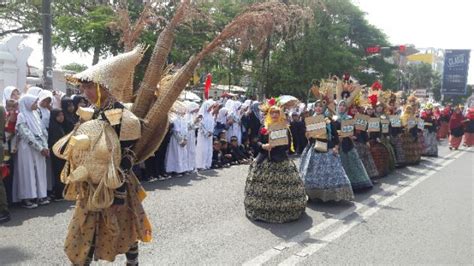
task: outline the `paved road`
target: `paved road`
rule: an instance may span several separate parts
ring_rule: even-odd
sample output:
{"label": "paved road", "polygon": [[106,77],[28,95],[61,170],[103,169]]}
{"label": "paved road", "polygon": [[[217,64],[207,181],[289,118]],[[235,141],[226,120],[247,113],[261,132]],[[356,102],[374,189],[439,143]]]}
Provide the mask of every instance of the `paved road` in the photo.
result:
{"label": "paved road", "polygon": [[[149,195],[145,202],[145,207],[154,226],[154,242],[140,246],[140,262],[146,265],[183,265],[222,265],[255,264],[278,265],[353,264],[474,264],[473,206],[474,149],[464,149],[454,152],[449,151],[443,142],[439,158],[425,158],[421,165],[398,170],[387,178],[381,179],[372,191],[356,195],[354,203],[310,203],[302,220],[293,223],[278,225],[252,222],[245,218],[243,203],[243,195],[247,166],[239,166],[217,171],[208,171],[194,175],[146,184]],[[0,264],[68,264],[62,249],[63,241],[73,205],[67,201],[31,210],[12,209],[12,221],[0,227]],[[125,260],[121,255],[116,261],[121,263]]]}

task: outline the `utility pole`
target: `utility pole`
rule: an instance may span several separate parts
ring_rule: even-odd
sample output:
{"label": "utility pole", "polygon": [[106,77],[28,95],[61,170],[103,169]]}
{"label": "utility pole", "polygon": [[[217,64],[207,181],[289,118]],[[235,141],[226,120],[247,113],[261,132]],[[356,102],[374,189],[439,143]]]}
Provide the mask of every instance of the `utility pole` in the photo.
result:
{"label": "utility pole", "polygon": [[52,52],[51,29],[52,20],[51,11],[51,0],[42,0],[42,31],[43,39],[42,37],[43,43],[43,83],[44,89],[49,90],[53,90],[53,84],[52,77],[53,79],[52,56]]}

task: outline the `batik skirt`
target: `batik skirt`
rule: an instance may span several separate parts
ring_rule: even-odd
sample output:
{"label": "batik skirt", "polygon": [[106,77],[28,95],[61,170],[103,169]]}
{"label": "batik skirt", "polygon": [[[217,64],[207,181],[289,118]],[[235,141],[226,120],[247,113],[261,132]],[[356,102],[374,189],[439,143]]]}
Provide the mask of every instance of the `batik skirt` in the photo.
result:
{"label": "batik skirt", "polygon": [[427,129],[424,129],[423,133],[424,137],[424,149],[422,154],[425,156],[432,156],[437,157],[438,155],[438,142],[436,134],[436,132],[431,132]]}
{"label": "batik skirt", "polygon": [[373,158],[375,164],[379,173],[379,177],[383,177],[389,174],[389,159],[390,155],[389,152],[386,147],[382,144],[374,140],[373,140],[371,141],[370,142],[370,152]]}
{"label": "batik skirt", "polygon": [[357,152],[354,148],[347,152],[343,152],[341,147],[339,152],[342,164],[345,171],[351,183],[353,191],[364,189],[372,188],[373,184],[370,179],[364,166]]}
{"label": "batik skirt", "polygon": [[391,143],[393,147],[395,152],[396,166],[399,167],[403,167],[406,163],[405,155],[405,151],[403,147],[403,144],[401,134],[400,134],[396,136],[391,136],[390,143]]}
{"label": "batik skirt", "polygon": [[402,143],[405,154],[406,164],[417,164],[420,162],[421,158],[421,151],[419,143],[417,139],[413,137],[410,133],[406,132],[404,132],[401,136]]}
{"label": "batik skirt", "polygon": [[466,132],[464,134],[464,145],[468,147],[474,146],[474,133],[470,133]]}
{"label": "batik skirt", "polygon": [[306,147],[301,158],[300,167],[300,173],[303,180],[306,192],[310,199],[319,199],[323,201],[329,201],[352,200],[354,197],[350,181],[345,172],[341,162],[340,157],[331,150],[325,153],[321,153],[314,150],[314,144],[313,144]]}
{"label": "batik skirt", "polygon": [[437,134],[437,138],[440,139],[444,139],[448,137],[449,135],[449,124],[446,122],[440,122],[440,127],[438,129]]}
{"label": "batik skirt", "polygon": [[392,172],[394,169],[395,171],[396,163],[396,156],[394,148],[390,141],[388,137],[384,136],[381,139],[381,144],[383,144],[385,146],[389,153],[389,172]]}
{"label": "batik skirt", "polygon": [[356,142],[355,147],[360,158],[366,170],[369,177],[373,179],[379,177],[379,173],[371,153],[370,154],[370,149],[367,144]]}
{"label": "batik skirt", "polygon": [[451,148],[458,149],[461,143],[463,138],[462,136],[458,137],[454,136],[455,135],[450,135],[449,138],[449,144]]}
{"label": "batik skirt", "polygon": [[288,159],[281,162],[272,162],[266,159],[258,164],[254,161],[250,166],[246,182],[244,203],[247,217],[253,220],[262,221],[272,223],[285,223],[299,219],[305,210],[307,199],[303,182],[300,178],[294,162]]}

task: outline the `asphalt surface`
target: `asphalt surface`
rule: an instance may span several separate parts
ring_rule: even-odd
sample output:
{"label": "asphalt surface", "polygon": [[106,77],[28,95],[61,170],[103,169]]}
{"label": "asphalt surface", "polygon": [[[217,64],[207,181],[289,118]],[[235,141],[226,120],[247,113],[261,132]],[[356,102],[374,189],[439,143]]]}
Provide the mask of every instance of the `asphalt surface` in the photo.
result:
{"label": "asphalt surface", "polygon": [[[144,204],[154,228],[154,239],[152,243],[140,244],[140,262],[144,265],[251,265],[262,264],[269,265],[364,264],[474,264],[473,206],[474,149],[463,148],[458,151],[449,151],[445,142],[440,145],[440,158],[424,158],[421,165],[399,169],[388,177],[380,179],[373,190],[358,194],[354,202],[330,203],[313,202],[308,205],[305,215],[298,221],[286,224],[268,224],[250,221],[245,216],[243,204],[245,182],[248,166],[239,166],[144,184],[149,193]],[[30,210],[15,208],[11,210],[12,221],[0,226],[0,264],[57,265],[70,264],[63,252],[63,243],[74,204],[70,202],[60,202]],[[124,256],[118,256],[115,262],[123,265]]]}

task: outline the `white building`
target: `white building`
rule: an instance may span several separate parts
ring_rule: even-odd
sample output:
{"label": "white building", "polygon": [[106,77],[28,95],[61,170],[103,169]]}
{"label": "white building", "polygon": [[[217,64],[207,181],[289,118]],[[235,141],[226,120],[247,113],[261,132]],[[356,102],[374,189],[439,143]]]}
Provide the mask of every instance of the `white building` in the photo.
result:
{"label": "white building", "polygon": [[[22,42],[26,40],[27,36],[14,35],[6,38],[0,41],[0,101],[2,100],[3,94],[3,89],[7,86],[14,86],[20,89],[20,91],[24,91],[27,85],[35,85],[42,84],[42,70],[28,65],[28,59],[33,51],[33,48],[23,45]],[[53,70],[53,86],[54,90],[59,90],[65,92],[67,87],[64,71],[55,69],[57,70]]]}
{"label": "white building", "polygon": [[33,50],[32,48],[20,45],[25,38],[24,36],[15,35],[5,39],[0,42],[0,100],[3,95],[3,88],[7,86],[14,86],[21,89],[24,89],[27,82],[28,69],[27,65],[27,61],[30,55]]}

